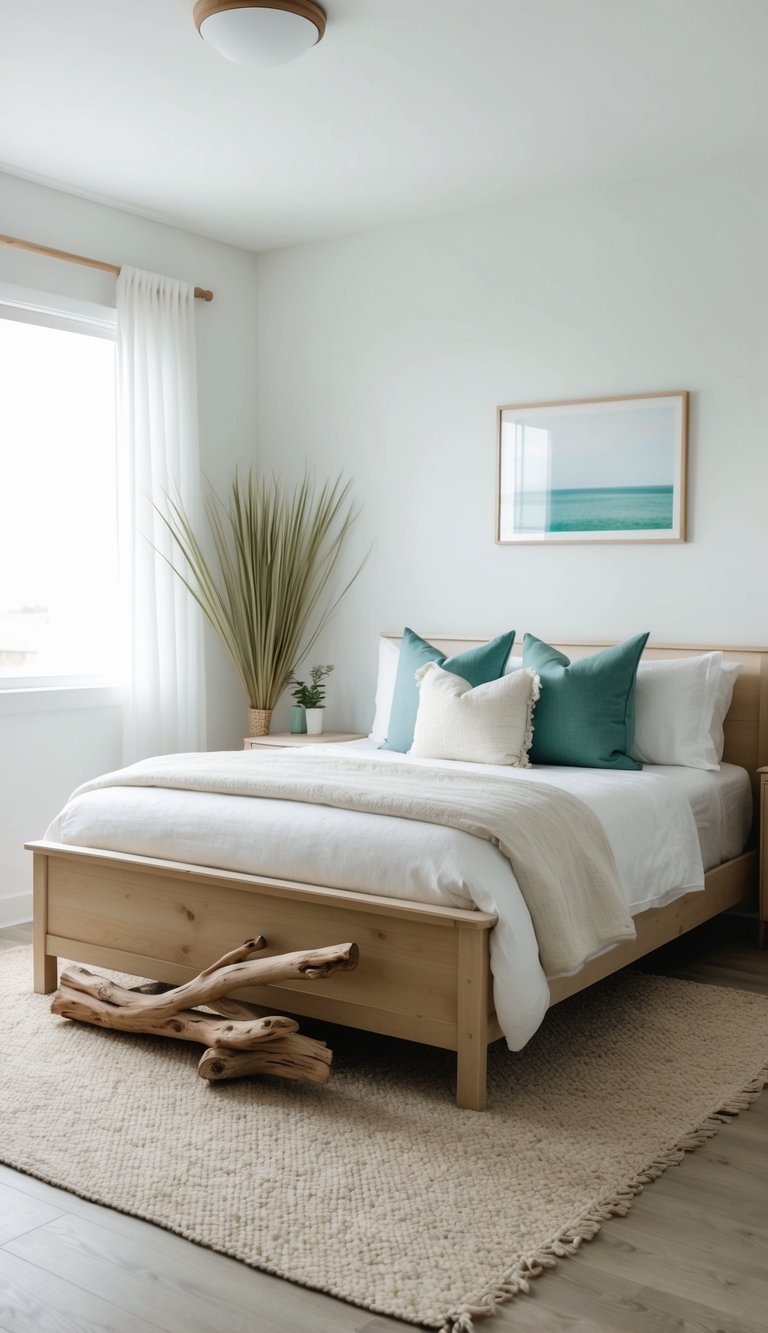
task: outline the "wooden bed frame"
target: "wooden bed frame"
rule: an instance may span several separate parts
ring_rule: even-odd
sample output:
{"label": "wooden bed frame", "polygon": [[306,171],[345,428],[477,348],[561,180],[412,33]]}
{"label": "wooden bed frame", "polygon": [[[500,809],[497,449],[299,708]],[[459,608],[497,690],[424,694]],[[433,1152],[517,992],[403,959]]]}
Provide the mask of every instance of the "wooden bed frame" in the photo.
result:
{"label": "wooden bed frame", "polygon": [[[272,954],[353,940],[359,945],[361,963],[356,972],[318,981],[251,989],[243,994],[276,1012],[286,1011],[453,1050],[457,1053],[457,1106],[478,1111],[485,1107],[487,1046],[502,1035],[494,1013],[489,962],[489,933],[496,918],[477,911],[459,910],[235,872],[39,841],[27,845],[34,853],[34,986],[42,994],[56,989],[58,957],[175,983],[184,982],[243,939],[262,933]],[[689,893],[666,907],[648,910],[635,918],[638,937],[597,958],[576,975],[551,983],[551,1004],[555,1004],[750,896],[757,883],[757,854],[754,836],[746,853],[706,873],[704,892]],[[768,650],[727,648],[725,656],[743,665],[725,727],[725,759],[749,770],[757,797],[757,769],[768,762]],[[663,645],[646,648],[645,659],[681,657],[711,650]],[[482,639],[428,636],[449,655]],[[587,642],[561,645],[570,657],[583,656],[608,645]]]}

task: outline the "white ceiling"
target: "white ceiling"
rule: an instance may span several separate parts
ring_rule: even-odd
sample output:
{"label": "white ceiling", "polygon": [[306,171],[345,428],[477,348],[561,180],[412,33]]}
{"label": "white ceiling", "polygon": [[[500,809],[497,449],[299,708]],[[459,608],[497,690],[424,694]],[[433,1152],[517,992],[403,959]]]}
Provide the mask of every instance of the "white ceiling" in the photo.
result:
{"label": "white ceiling", "polygon": [[768,137],[768,0],[327,0],[328,25],[324,42],[292,64],[268,71],[250,71],[222,60],[200,40],[192,21],[193,0],[0,0],[0,167],[254,250],[489,204],[528,193],[640,175],[686,170],[723,155],[764,152]]}

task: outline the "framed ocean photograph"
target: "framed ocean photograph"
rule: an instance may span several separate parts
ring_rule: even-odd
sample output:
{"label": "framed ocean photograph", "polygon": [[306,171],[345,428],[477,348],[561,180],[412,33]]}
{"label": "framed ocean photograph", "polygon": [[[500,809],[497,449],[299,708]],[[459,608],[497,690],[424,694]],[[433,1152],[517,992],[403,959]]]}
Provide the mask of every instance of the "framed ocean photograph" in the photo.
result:
{"label": "framed ocean photograph", "polygon": [[685,541],[685,500],[688,412],[688,392],[680,391],[611,398],[505,406],[498,409],[496,542],[500,544],[531,543]]}

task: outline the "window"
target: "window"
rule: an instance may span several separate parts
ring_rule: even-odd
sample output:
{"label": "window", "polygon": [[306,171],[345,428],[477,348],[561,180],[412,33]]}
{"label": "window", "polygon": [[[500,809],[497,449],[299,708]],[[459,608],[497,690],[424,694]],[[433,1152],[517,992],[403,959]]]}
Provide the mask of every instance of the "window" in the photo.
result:
{"label": "window", "polygon": [[62,301],[49,309],[45,301],[9,299],[0,288],[0,688],[83,683],[115,678],[117,585],[115,375],[115,312]]}

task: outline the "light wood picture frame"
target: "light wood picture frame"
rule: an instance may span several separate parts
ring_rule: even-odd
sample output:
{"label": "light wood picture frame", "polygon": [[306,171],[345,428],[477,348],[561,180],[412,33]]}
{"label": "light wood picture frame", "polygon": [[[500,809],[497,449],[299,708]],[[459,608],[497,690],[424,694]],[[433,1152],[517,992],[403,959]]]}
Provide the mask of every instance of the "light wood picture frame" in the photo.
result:
{"label": "light wood picture frame", "polygon": [[689,392],[666,391],[629,396],[501,406],[497,409],[496,504],[496,544],[600,542],[681,542],[686,540],[686,487]]}

